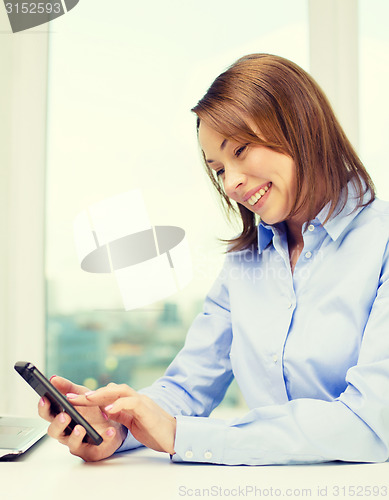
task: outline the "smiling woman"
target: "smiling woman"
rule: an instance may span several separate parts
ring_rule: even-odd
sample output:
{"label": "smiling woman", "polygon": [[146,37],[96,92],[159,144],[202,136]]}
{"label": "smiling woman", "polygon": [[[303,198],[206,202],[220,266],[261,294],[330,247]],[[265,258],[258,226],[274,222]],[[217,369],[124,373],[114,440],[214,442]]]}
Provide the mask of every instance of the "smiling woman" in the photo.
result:
{"label": "smiling woman", "polygon": [[[204,295],[222,266],[224,249],[216,237],[231,237],[237,230],[229,225],[218,208],[203,171],[198,165],[197,142],[193,129],[194,116],[190,109],[215,76],[240,54],[261,48],[283,54],[308,67],[308,9],[306,0],[270,2],[265,5],[255,0],[243,0],[242,7],[253,15],[237,24],[235,11],[225,8],[224,0],[181,2],[174,1],[144,3],[116,0],[114,8],[107,8],[106,0],[82,0],[71,13],[56,20],[50,37],[49,68],[46,223],[47,343],[47,374],[57,373],[92,388],[111,382],[125,382],[137,388],[147,385],[161,375],[183,344],[188,326],[201,308]],[[91,204],[134,188],[141,188],[153,224],[180,226],[185,230],[192,256],[194,273],[191,283],[182,291],[147,308],[126,312],[112,275],[99,275],[83,272],[78,265],[72,231],[74,217]],[[225,406],[245,405],[240,393],[234,383],[224,401]],[[197,28],[201,25],[207,37],[199,37]],[[220,28],[215,31],[214,18],[220,21]],[[201,193],[201,203],[196,202],[197,193]]]}
{"label": "smiling woman", "polygon": [[[194,109],[198,117],[198,137],[208,169],[218,172],[222,185],[218,186],[228,204],[232,200],[247,214],[260,216],[260,223],[241,239],[232,240],[222,271],[205,299],[204,308],[191,325],[184,345],[161,378],[140,392],[125,384],[110,384],[93,392],[57,376],[51,382],[77,406],[105,440],[97,449],[82,441],[86,431],[77,425],[69,437],[64,432],[69,422],[68,415],[51,416],[49,401],[43,397],[38,408],[42,417],[50,421],[49,434],[85,460],[98,460],[142,445],[171,454],[173,461],[253,465],[311,463],[338,460],[354,462],[382,462],[389,458],[389,397],[387,389],[389,381],[389,203],[376,199],[372,181],[351,146],[319,87],[301,68],[281,57],[254,53],[239,60],[213,82],[205,96]],[[237,381],[250,411],[234,420],[208,418],[222,400],[233,378]],[[247,65],[256,78],[245,77]],[[234,85],[233,75],[240,74]]]}
{"label": "smiling woman", "polygon": [[[207,125],[205,121],[201,121],[199,127],[199,139],[206,162],[215,171],[218,178],[223,185],[224,197],[234,201],[251,212],[260,216],[263,221],[271,224],[287,218],[294,204],[296,196],[296,179],[295,166],[291,157],[264,146],[253,143],[242,146],[235,139],[225,140],[223,136]],[[281,197],[277,204],[277,194]],[[207,151],[215,152],[208,155]],[[210,160],[211,157],[218,160]]]}
{"label": "smiling woman", "polygon": [[[212,181],[228,209],[233,209],[230,199],[237,201],[243,224],[242,234],[232,242],[231,250],[243,249],[256,241],[255,218],[253,214],[259,215],[264,222],[273,223],[294,216],[295,220],[304,222],[312,220],[322,207],[330,201],[330,209],[327,215],[327,221],[336,209],[341,210],[346,202],[337,204],[348,181],[353,179],[357,187],[359,202],[368,191],[372,201],[374,197],[374,187],[371,179],[342,129],[325,95],[316,82],[302,69],[292,62],[279,57],[266,54],[253,54],[240,59],[216,79],[205,95],[193,109],[198,117],[198,129],[206,166],[211,165],[223,183],[223,189],[207,168]],[[266,198],[254,204],[248,203],[248,199],[270,184],[272,188]],[[253,165],[255,174],[262,173],[262,178],[250,178],[249,173],[253,173]],[[222,159],[228,166],[214,160],[224,153]],[[231,168],[230,160],[235,164],[240,168]]]}

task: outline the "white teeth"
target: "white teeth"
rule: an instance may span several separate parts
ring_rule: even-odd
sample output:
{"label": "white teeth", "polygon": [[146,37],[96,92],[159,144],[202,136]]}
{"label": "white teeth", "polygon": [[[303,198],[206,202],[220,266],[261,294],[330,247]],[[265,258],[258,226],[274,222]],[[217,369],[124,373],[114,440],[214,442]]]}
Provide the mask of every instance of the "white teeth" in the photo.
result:
{"label": "white teeth", "polygon": [[263,188],[262,188],[256,193],[249,198],[248,202],[250,206],[251,206],[255,205],[260,198],[268,191],[270,186],[271,186],[271,183],[268,184],[268,185]]}

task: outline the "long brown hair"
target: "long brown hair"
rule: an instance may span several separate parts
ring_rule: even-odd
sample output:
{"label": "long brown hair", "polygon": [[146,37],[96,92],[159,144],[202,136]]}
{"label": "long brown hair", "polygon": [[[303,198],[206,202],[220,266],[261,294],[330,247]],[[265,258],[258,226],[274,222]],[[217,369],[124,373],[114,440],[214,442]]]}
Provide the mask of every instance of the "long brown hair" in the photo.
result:
{"label": "long brown hair", "polygon": [[[357,190],[359,207],[371,203],[375,196],[374,184],[340,125],[325,95],[314,79],[295,63],[275,55],[263,54],[251,54],[241,58],[215,79],[205,95],[192,110],[197,116],[197,129],[201,120],[225,137],[246,143],[263,145],[293,158],[296,170],[297,190],[296,198],[288,218],[302,210],[307,210],[308,222],[315,218],[320,195],[327,202],[331,202],[326,221],[333,215],[339,213],[346,203],[346,196],[341,201],[341,193],[349,180],[353,179]],[[256,244],[257,228],[255,214],[239,203],[238,207],[244,228],[238,237],[228,241],[230,251],[242,250]],[[205,167],[214,186],[220,195],[227,215],[237,211],[204,159]],[[371,195],[367,202],[362,201],[368,191]],[[323,185],[323,192],[318,190],[318,179]],[[254,133],[253,128],[260,130],[261,138]],[[302,190],[303,181],[308,189]]]}

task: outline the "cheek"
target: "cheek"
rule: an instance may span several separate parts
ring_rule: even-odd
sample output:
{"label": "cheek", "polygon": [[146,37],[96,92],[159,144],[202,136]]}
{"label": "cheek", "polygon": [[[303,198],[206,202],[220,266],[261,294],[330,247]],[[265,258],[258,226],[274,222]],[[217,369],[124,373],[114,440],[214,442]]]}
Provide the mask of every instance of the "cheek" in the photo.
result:
{"label": "cheek", "polygon": [[287,165],[285,176],[284,178],[285,178],[286,187],[288,191],[290,196],[294,199],[296,194],[297,186],[297,181],[295,169],[294,165]]}
{"label": "cheek", "polygon": [[236,193],[235,194],[233,193],[230,194],[226,192],[227,197],[231,200],[236,201],[234,202],[238,202],[238,197]]}
{"label": "cheek", "polygon": [[226,196],[228,198],[233,201],[238,202],[239,198],[239,196],[234,189],[228,186],[228,183],[226,188],[226,185],[225,187],[224,179],[220,179],[220,184],[219,184],[222,191]]}

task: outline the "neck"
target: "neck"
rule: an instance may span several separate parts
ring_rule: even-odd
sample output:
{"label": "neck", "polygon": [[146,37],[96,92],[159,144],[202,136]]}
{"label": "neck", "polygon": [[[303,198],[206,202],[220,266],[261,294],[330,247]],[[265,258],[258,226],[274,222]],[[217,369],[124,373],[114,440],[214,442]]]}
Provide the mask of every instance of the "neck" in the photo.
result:
{"label": "neck", "polygon": [[[288,239],[288,245],[294,247],[299,246],[303,247],[303,243],[302,226],[306,223],[308,219],[308,215],[306,211],[303,211],[303,213],[299,213],[285,221],[286,222]],[[319,194],[317,202],[315,206],[315,212],[317,215],[327,202],[324,198],[323,191],[323,186],[319,185],[317,189]]]}
{"label": "neck", "polygon": [[303,246],[302,226],[306,220],[298,219],[294,217],[286,221],[287,231],[288,245],[293,248],[299,246]]}

